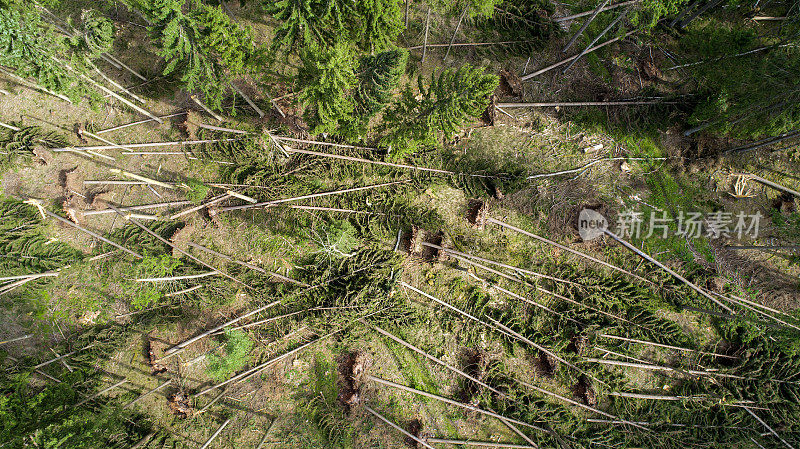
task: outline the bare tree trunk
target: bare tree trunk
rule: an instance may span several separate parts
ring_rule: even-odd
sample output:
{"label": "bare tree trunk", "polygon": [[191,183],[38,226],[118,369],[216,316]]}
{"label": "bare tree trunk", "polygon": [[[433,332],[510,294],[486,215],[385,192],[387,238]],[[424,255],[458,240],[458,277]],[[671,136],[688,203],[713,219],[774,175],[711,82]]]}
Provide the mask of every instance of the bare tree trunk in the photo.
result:
{"label": "bare tree trunk", "polygon": [[[553,22],[558,23],[579,18],[583,17],[588,16],[594,13],[594,10],[588,11],[572,15],[553,19]],[[630,0],[628,1],[624,1],[620,3],[610,5],[610,6],[603,8],[600,12],[608,11],[609,10],[624,6],[627,6],[638,2],[640,0]]]}
{"label": "bare tree trunk", "polygon": [[196,279],[222,274],[217,271],[209,271],[209,272],[192,275],[188,275],[171,277],[149,278],[140,278],[134,279],[138,282],[169,282],[181,280],[187,280]]}
{"label": "bare tree trunk", "polygon": [[54,218],[89,235],[99,240],[138,258],[141,259],[143,256],[116,243],[73,222],[72,221],[55,214],[46,209],[42,206],[39,206],[39,210],[52,218]]}
{"label": "bare tree trunk", "polygon": [[153,185],[168,189],[174,189],[174,186],[166,183],[149,178],[144,176],[129,172],[125,170],[113,168],[109,170],[111,173],[120,174],[127,177],[140,181],[146,182]]}
{"label": "bare tree trunk", "polygon": [[703,0],[694,0],[689,6],[685,8],[669,23],[669,27],[674,27],[679,22],[692,10]]}
{"label": "bare tree trunk", "polygon": [[[568,58],[544,68],[530,74],[521,77],[521,80],[524,81],[540,75],[544,73],[562,65],[570,62],[578,57],[578,55]],[[620,40],[628,37],[633,34],[639,30],[632,30],[624,35],[610,39],[603,43],[588,49],[583,52],[583,55],[590,53],[610,44]]]}
{"label": "bare tree trunk", "polygon": [[277,420],[277,417],[270,422],[270,424],[264,432],[264,434],[258,445],[257,445],[255,449],[262,449],[263,445],[265,444],[268,437],[272,428]]}
{"label": "bare tree trunk", "polygon": [[247,135],[251,133],[241,130],[231,128],[219,127],[211,125],[200,123],[195,123],[198,127],[211,130],[231,133],[243,135]]}
{"label": "bare tree trunk", "polygon": [[192,242],[188,242],[189,246],[202,250],[221,258],[248,268],[277,278],[278,279],[300,285],[305,287],[309,287],[309,285],[288,277],[262,269],[262,268],[248,263],[237,260],[229,256],[210,249],[198,244]]}
{"label": "bare tree trunk", "polygon": [[629,10],[626,9],[591,41],[569,64],[567,67],[562,70],[562,74],[566,73],[571,67],[587,53],[596,43],[601,38],[607,33],[618,23],[626,16]]}
{"label": "bare tree trunk", "polygon": [[440,365],[457,374],[495,393],[504,398],[508,398],[507,395],[485,383],[461,370],[458,369],[410,344],[386,331],[377,326],[371,326],[379,333],[394,341]]}
{"label": "bare tree trunk", "polygon": [[237,87],[233,83],[229,83],[235,92],[236,91],[256,112],[260,116],[258,117],[264,118],[265,114],[254,102]]}
{"label": "bare tree trunk", "polygon": [[95,66],[94,68],[97,73],[104,79],[109,83],[116,88],[120,90],[129,96],[142,104],[145,104],[145,101],[136,95],[134,94],[124,87],[116,82],[106,75]]}
{"label": "bare tree trunk", "polygon": [[90,78],[83,74],[80,74],[80,77],[86,80],[91,84],[106,93],[117,99],[131,108],[156,121],[159,123],[163,123],[163,120],[157,117],[148,111],[136,105],[135,104],[96,82]]}
{"label": "bare tree trunk", "polygon": [[156,392],[166,386],[172,383],[172,379],[169,379],[164,382],[158,386],[154,388],[139,396],[130,402],[123,406],[123,408],[128,408],[140,400],[150,395],[151,394]]}
{"label": "bare tree trunk", "polygon": [[588,255],[540,236],[521,229],[489,217],[487,217],[487,221],[509,229],[522,234],[533,238],[539,241],[553,246],[604,266],[611,269],[621,272],[649,284],[653,284],[652,282],[621,268],[598,259]]}
{"label": "bare tree trunk", "polygon": [[377,383],[392,387],[414,394],[443,402],[458,407],[481,414],[508,421],[520,425],[542,431],[545,430],[528,423],[511,418],[509,418],[493,412],[479,408],[470,404],[466,404],[444,397],[432,394],[403,385],[376,377],[368,374],[364,374],[366,379]]}
{"label": "bare tree trunk", "polygon": [[560,282],[571,285],[582,285],[572,281],[536,272],[518,267],[512,266],[480,257],[470,254],[461,252],[448,248],[444,248],[440,246],[431,244],[426,242],[422,242],[422,245],[437,248],[442,250],[449,254],[477,260],[511,270],[512,271],[551,280],[555,282]]}
{"label": "bare tree trunk", "polygon": [[655,101],[605,101],[601,102],[558,102],[524,103],[499,103],[497,106],[505,108],[516,108],[531,107],[535,108],[542,107],[572,107],[595,106],[619,106],[642,105],[665,104],[674,104],[674,103]]}
{"label": "bare tree trunk", "polygon": [[773,429],[764,421],[748,408],[744,407],[747,412],[752,416],[761,424],[773,435],[777,438],[789,449],[795,449],[786,441]]}
{"label": "bare tree trunk", "polygon": [[0,345],[1,345],[18,341],[24,340],[32,337],[32,335],[31,334],[27,334],[22,336],[3,341],[0,341]]}
{"label": "bare tree trunk", "polygon": [[146,445],[152,438],[152,437],[156,435],[156,432],[150,432],[143,438],[138,442],[131,447],[131,449],[138,449]]}
{"label": "bare tree trunk", "polygon": [[542,346],[537,344],[490,317],[485,317],[494,323],[494,326],[456,307],[430,295],[400,280],[399,285],[417,293],[443,306],[485,326],[493,329],[527,344],[540,351],[554,358],[560,362],[586,375],[586,373],[550,350]]}
{"label": "bare tree trunk", "polygon": [[562,53],[566,53],[568,50],[576,41],[583,33],[586,29],[597,16],[609,2],[609,0],[605,0],[601,3],[598,6],[591,15],[582,25],[579,30],[575,33],[562,50]]}
{"label": "bare tree trunk", "polygon": [[682,276],[629,243],[607,229],[603,229],[604,233],[631,251],[662,269],[697,292],[709,299],[723,309],[731,314],[735,314],[734,310],[726,306],[706,291]]}
{"label": "bare tree trunk", "polygon": [[[121,125],[109,128],[103,130],[97,131],[97,134],[103,134],[109,132],[111,132],[133,126],[154,121],[151,117],[147,119],[131,123]],[[161,116],[157,117],[161,119],[170,118],[186,114],[185,110],[180,112]]]}
{"label": "bare tree trunk", "polygon": [[424,40],[423,48],[423,52],[421,60],[424,63],[426,57],[428,38],[429,33],[430,19],[431,9],[432,8],[428,7],[426,19],[425,35]]}
{"label": "bare tree trunk", "polygon": [[524,445],[508,443],[504,443],[485,441],[463,440],[432,438],[427,438],[426,441],[430,443],[435,443],[453,445],[469,445],[485,447],[505,448],[520,449],[535,449],[539,446]]}
{"label": "bare tree trunk", "polygon": [[205,449],[209,447],[212,442],[213,442],[226,426],[230,423],[231,419],[227,419],[214,433],[201,447],[200,449]]}
{"label": "bare tree trunk", "polygon": [[754,174],[742,174],[742,176],[745,176],[758,182],[765,185],[777,190],[783,192],[790,194],[797,198],[800,198],[800,192],[768,180],[764,178]]}
{"label": "bare tree trunk", "polygon": [[457,173],[451,171],[403,164],[399,164],[372,160],[335,154],[318,152],[314,151],[291,148],[287,147],[287,151],[296,153],[313,155],[317,156],[363,163],[399,168],[409,169],[449,175],[453,175]]}
{"label": "bare tree trunk", "polygon": [[258,203],[225,207],[217,209],[216,213],[256,208],[269,207],[288,202],[296,201],[300,200],[340,194],[366,190],[394,185],[400,184],[409,182],[404,180],[361,187],[325,192],[313,194]]}
{"label": "bare tree trunk", "polygon": [[184,210],[176,213],[170,216],[170,220],[174,220],[178,218],[196,211],[201,210],[225,200],[231,198],[231,195],[227,194],[220,195],[207,201],[203,203]]}
{"label": "bare tree trunk", "polygon": [[446,53],[442,61],[446,61],[449,55],[451,49],[461,25],[462,22],[470,6],[465,7],[460,16],[456,27],[452,37],[449,45],[448,45]]}
{"label": "bare tree trunk", "polygon": [[69,98],[61,94],[59,94],[35,83],[29,81],[15,74],[4,69],[0,68],[0,72],[4,73],[9,76],[13,78],[27,87],[49,94],[65,101],[71,104],[73,103]]}
{"label": "bare tree trunk", "polygon": [[721,3],[722,0],[713,0],[708,3],[702,7],[697,10],[696,12],[686,19],[678,24],[679,29],[683,28],[696,18],[710,9]]}
{"label": "bare tree trunk", "polygon": [[[118,209],[123,212],[130,212],[139,210],[143,210],[155,208],[184,206],[182,205],[192,204],[192,202],[188,200],[181,201],[167,202],[141,205],[135,206],[119,207]],[[116,212],[112,209],[108,208],[106,209],[87,211],[82,211],[81,213],[84,217],[89,216],[114,213]],[[142,183],[149,184],[142,181],[137,181]],[[102,184],[106,182],[98,182]]]}
{"label": "bare tree trunk", "polygon": [[224,119],[222,117],[217,114],[207,106],[201,101],[199,99],[197,95],[191,95],[190,98],[199,106],[206,112],[218,121],[223,123]]}
{"label": "bare tree trunk", "polygon": [[715,353],[696,350],[652,342],[634,339],[631,339],[614,335],[606,334],[601,334],[598,336],[605,338],[647,345],[676,350],[684,352],[692,352],[700,354],[731,359],[739,359],[739,357],[730,356],[722,354]]}
{"label": "bare tree trunk", "polygon": [[[242,138],[226,138],[224,139],[190,140],[186,141],[153,142],[147,143],[125,144],[126,147],[131,148],[144,148],[153,147],[176,146],[194,145],[211,143],[236,141]],[[107,150],[115,149],[116,146],[83,146],[79,147],[72,147],[51,149],[51,151],[57,152],[62,151],[68,151]]]}
{"label": "bare tree trunk", "polygon": [[620,420],[624,423],[643,430],[647,430],[645,428],[635,423],[625,420],[621,420],[619,417],[609,414],[598,409],[573,400],[552,392],[523,381],[516,380],[522,385],[535,390],[539,392],[558,399],[567,403],[593,412],[614,420]]}
{"label": "bare tree trunk", "polygon": [[123,380],[112,385],[104,389],[89,397],[75,405],[76,409],[77,408],[86,403],[119,386],[127,382],[127,379],[123,379]]}
{"label": "bare tree trunk", "polygon": [[125,215],[115,207],[111,206],[115,211],[132,223],[147,233],[163,243],[167,245],[198,263],[205,266],[214,271],[217,271],[224,276],[235,282],[248,288],[252,288],[252,287],[223,271],[218,269],[183,250],[173,243],[165,239],[145,226],[140,223],[136,220],[130,217]]}
{"label": "bare tree trunk", "polygon": [[146,78],[130,67],[111,54],[104,53],[104,60],[106,57],[126,70],[143,81],[148,81]]}

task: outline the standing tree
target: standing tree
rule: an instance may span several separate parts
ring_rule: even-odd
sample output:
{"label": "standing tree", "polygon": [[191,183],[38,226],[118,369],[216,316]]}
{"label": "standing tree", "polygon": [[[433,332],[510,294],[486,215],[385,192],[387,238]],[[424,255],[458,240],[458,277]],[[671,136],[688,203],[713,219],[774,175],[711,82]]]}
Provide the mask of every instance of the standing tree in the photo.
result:
{"label": "standing tree", "polygon": [[381,111],[391,100],[394,95],[406,66],[409,53],[403,49],[393,49],[373,55],[362,57],[359,62],[358,83],[354,90],[353,95],[355,102],[355,109],[351,119],[346,122],[340,123],[339,133],[352,138],[359,138],[366,134],[369,120]]}
{"label": "standing tree", "polygon": [[316,44],[331,43],[343,34],[347,34],[348,29],[353,30],[352,26],[345,27],[345,16],[351,7],[348,2],[341,0],[324,1],[320,0],[277,0],[279,1],[265,1],[265,10],[270,14],[280,23],[275,32],[272,45],[274,50],[282,48],[287,53],[298,48]]}
{"label": "standing tree", "polygon": [[159,55],[166,59],[167,65],[163,72],[166,75],[174,72],[178,73],[187,90],[191,91],[197,89],[203,93],[206,101],[213,109],[221,110],[221,103],[230,80],[234,79],[247,73],[250,64],[257,55],[256,49],[253,43],[250,30],[235,23],[221,8],[203,4],[197,0],[130,0],[131,6],[141,11],[151,24],[149,30],[158,39]]}
{"label": "standing tree", "polygon": [[415,152],[422,147],[437,145],[440,134],[445,138],[451,137],[465,122],[479,116],[487,106],[489,97],[496,88],[499,80],[495,75],[485,74],[482,68],[465,65],[457,70],[450,69],[432,76],[428,86],[424,85],[422,78],[418,78],[419,92],[419,100],[412,88],[408,87],[401,93],[401,98],[386,111],[381,129],[384,134],[382,144],[388,147],[392,158],[398,159]]}
{"label": "standing tree", "polygon": [[354,71],[354,59],[351,51],[345,44],[341,43],[324,50],[314,47],[306,50],[301,54],[302,66],[298,69],[297,84],[298,98],[305,108],[303,116],[307,123],[312,127],[311,132],[315,134],[334,131],[340,122],[348,120],[352,115],[354,108],[354,104],[348,93],[356,85],[356,79]]}
{"label": "standing tree", "polygon": [[356,2],[356,11],[361,23],[361,28],[359,32],[359,45],[365,50],[373,52],[385,50],[392,47],[397,37],[405,28],[400,6],[398,0],[364,0]]}

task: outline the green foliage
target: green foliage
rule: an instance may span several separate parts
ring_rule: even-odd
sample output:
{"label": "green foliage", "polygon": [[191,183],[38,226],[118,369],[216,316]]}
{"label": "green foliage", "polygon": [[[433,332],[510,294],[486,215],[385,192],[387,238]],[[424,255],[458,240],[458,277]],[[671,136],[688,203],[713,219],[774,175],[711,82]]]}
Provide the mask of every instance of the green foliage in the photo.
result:
{"label": "green foliage", "polygon": [[690,1],[686,0],[645,0],[640,3],[639,7],[632,10],[628,17],[632,24],[636,27],[641,27],[647,29],[651,29],[655,27],[659,20],[665,16],[678,13]]}
{"label": "green foliage", "polygon": [[131,6],[140,10],[152,25],[148,29],[157,41],[159,55],[168,62],[162,74],[177,73],[185,88],[190,91],[197,89],[204,94],[204,99],[211,108],[221,111],[221,103],[230,81],[247,73],[250,65],[257,57],[257,52],[252,41],[251,31],[232,20],[221,8],[203,4],[197,0],[130,0]]}
{"label": "green foliage", "polygon": [[301,393],[296,398],[302,405],[301,411],[307,420],[311,422],[326,448],[345,449],[353,448],[354,429],[345,409],[338,401],[339,390],[338,379],[338,370],[336,364],[319,355],[312,365],[313,371],[308,381],[304,382],[300,389]]}
{"label": "green foliage", "polygon": [[469,9],[468,12],[471,17],[478,16],[487,17],[492,17],[495,11],[495,7],[503,2],[503,0],[467,0],[466,2]]}
{"label": "green foliage", "polygon": [[355,44],[362,49],[373,52],[390,48],[404,26],[398,0],[369,0],[354,2],[346,0],[265,0],[265,10],[279,22],[272,45],[273,50],[281,49],[287,53],[300,49],[311,47],[326,47],[338,44]]}
{"label": "green foliage", "polygon": [[[758,36],[756,30],[744,27],[736,23],[721,23],[713,20],[691,28],[680,40],[679,50],[687,59],[703,62],[691,68],[692,76],[699,84],[698,101],[688,119],[690,125],[711,124],[705,131],[738,137],[755,138],[767,135],[774,135],[793,130],[800,126],[800,81],[790,74],[800,71],[800,52],[795,45],[781,45],[780,41]],[[759,51],[751,51],[767,47]]]}
{"label": "green foliage", "polygon": [[[131,223],[121,228],[114,229],[110,234],[105,237],[127,248],[143,254],[154,256],[172,253],[172,248],[149,234],[137,226]],[[174,234],[184,226],[184,223],[175,221],[156,221],[143,224],[146,227],[166,240],[171,239]],[[103,244],[100,249],[101,252],[107,252],[115,249],[111,245]]]}
{"label": "green foliage", "polygon": [[21,157],[30,158],[33,154],[34,149],[38,146],[51,147],[59,147],[67,144],[66,138],[54,132],[47,132],[36,126],[22,126],[16,123],[11,124],[21,129],[18,130],[7,130],[6,135],[0,139],[0,153],[5,153],[0,155],[0,168],[12,162],[17,157]]}
{"label": "green foliage", "polygon": [[0,197],[0,272],[7,274],[32,274],[61,268],[82,258],[82,254],[64,243],[50,238],[36,208],[15,200]]}
{"label": "green foliage", "polygon": [[321,247],[319,251],[332,259],[353,256],[352,252],[361,244],[356,237],[356,229],[349,221],[343,220],[337,220],[326,223],[321,229],[311,229],[311,240],[317,243]]}
{"label": "green foliage", "polygon": [[185,183],[188,187],[188,191],[186,193],[186,198],[196,204],[199,204],[207,197],[208,193],[211,189],[208,185],[199,180],[193,178],[189,178]]}
{"label": "green foliage", "polygon": [[99,407],[94,411],[85,406],[78,408],[73,407],[88,393],[78,391],[73,385],[79,385],[91,379],[91,375],[80,372],[70,373],[65,371],[62,376],[63,382],[42,387],[35,386],[30,380],[27,374],[8,375],[5,369],[0,374],[0,438],[8,448],[18,449],[35,447],[39,448],[60,449],[123,448],[131,446],[144,436],[145,429],[127,422],[130,414],[111,407]]}
{"label": "green foliage", "polygon": [[341,0],[326,1],[322,0],[266,0],[264,9],[279,22],[272,44],[273,50],[282,48],[288,52],[296,49],[326,43],[332,43],[339,36],[346,33],[341,14],[343,8],[348,8],[348,2]]}
{"label": "green foliage", "polygon": [[371,117],[381,111],[391,100],[405,70],[409,52],[403,49],[394,49],[373,55],[362,57],[358,77],[359,83],[355,93],[358,114],[363,117]]}
{"label": "green foliage", "polygon": [[493,41],[516,42],[516,43],[501,47],[513,55],[519,55],[526,56],[539,49],[552,37],[558,35],[560,29],[557,24],[548,19],[542,12],[553,13],[553,7],[551,3],[540,0],[510,0],[498,5],[493,16],[486,18],[476,18],[476,27],[482,32],[482,41]]}
{"label": "green foliage", "polygon": [[113,45],[115,34],[115,29],[112,21],[105,17],[95,10],[84,10],[81,15],[81,21],[78,28],[79,34],[70,39],[72,46],[85,52],[96,58],[101,54],[109,51]]}
{"label": "green foliage", "polygon": [[[399,256],[391,251],[366,247],[354,252],[348,257],[332,258],[322,252],[311,255],[300,273],[299,279],[311,285],[321,284],[308,299],[307,307],[346,307],[357,306],[362,310],[348,309],[336,314],[339,321],[355,315],[362,315],[370,311],[377,311],[397,301],[389,297],[389,293],[392,289],[396,278],[399,274]],[[331,325],[331,320],[327,317],[321,324]]]}
{"label": "green foliage", "polygon": [[[159,278],[172,276],[177,269],[183,265],[181,261],[173,258],[169,255],[149,256],[146,255],[135,267],[135,276],[137,279],[150,278]],[[132,305],[134,309],[144,309],[162,298],[162,289],[158,283],[152,282],[137,282],[135,279],[127,284],[126,293],[130,295]]]}
{"label": "green foliage", "polygon": [[356,2],[356,14],[360,21],[360,26],[358,42],[363,49],[372,52],[381,51],[391,48],[398,36],[405,29],[399,0],[363,0]]}
{"label": "green foliage", "polygon": [[[56,383],[33,381],[33,373],[28,367],[37,362],[26,358],[20,365],[6,367],[0,371],[0,440],[5,448],[20,449],[28,448],[73,449],[111,448],[116,449],[130,448],[147,434],[149,430],[140,417],[109,402],[102,396],[80,407],[76,407],[77,403],[94,394],[100,387],[104,371],[97,369],[98,364],[119,347],[122,339],[130,335],[123,327],[94,327],[77,336],[70,346],[54,348],[61,354],[83,348],[92,343],[92,347],[81,351],[69,358],[70,371],[55,362],[44,369],[62,382]],[[5,352],[0,349],[0,361],[4,360]],[[45,358],[49,359],[53,356],[48,351]]]}
{"label": "green foliage", "polygon": [[240,370],[249,362],[250,354],[253,344],[252,340],[242,331],[225,329],[224,337],[225,341],[224,350],[224,355],[213,353],[208,358],[208,364],[206,370],[207,374],[217,381],[222,381],[228,378],[232,374]]}
{"label": "green foliage", "polygon": [[498,85],[498,79],[495,75],[485,74],[482,68],[466,65],[456,70],[449,69],[432,76],[427,87],[421,77],[418,79],[419,99],[411,88],[407,87],[401,94],[401,98],[386,111],[381,129],[384,134],[381,144],[390,148],[390,156],[395,159],[400,159],[424,147],[437,145],[439,137],[449,138],[466,122],[479,116],[487,106],[489,97]]}
{"label": "green foliage", "polygon": [[0,9],[0,65],[10,68],[18,75],[24,78],[32,78],[40,85],[46,88],[65,95],[76,101],[87,92],[79,82],[75,74],[66,68],[63,60],[66,54],[71,67],[80,71],[80,59],[69,59],[69,53],[65,38],[57,35],[51,27],[43,22],[37,13],[24,7]]}
{"label": "green foliage", "polygon": [[348,92],[355,86],[356,80],[354,69],[354,58],[348,47],[343,44],[337,44],[324,51],[314,47],[309,48],[301,54],[302,66],[298,69],[297,82],[299,92],[298,97],[304,107],[303,117],[311,127],[312,134],[334,131],[340,122],[347,121],[353,113],[354,104]]}

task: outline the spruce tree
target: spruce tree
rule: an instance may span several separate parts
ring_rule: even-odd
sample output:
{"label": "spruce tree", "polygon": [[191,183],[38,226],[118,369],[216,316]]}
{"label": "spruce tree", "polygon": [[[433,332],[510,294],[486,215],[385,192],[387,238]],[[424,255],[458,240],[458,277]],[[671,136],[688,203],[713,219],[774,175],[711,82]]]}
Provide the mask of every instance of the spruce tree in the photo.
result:
{"label": "spruce tree", "polygon": [[413,153],[426,146],[437,145],[440,135],[448,139],[466,122],[479,116],[487,106],[489,97],[497,87],[499,81],[496,75],[485,74],[482,68],[466,65],[456,70],[449,69],[437,74],[433,74],[427,87],[422,78],[418,78],[419,97],[410,86],[404,89],[399,100],[386,111],[381,129],[384,134],[382,145],[389,147],[391,157],[397,159]]}
{"label": "spruce tree", "polygon": [[303,117],[311,127],[312,134],[335,131],[340,121],[347,121],[352,115],[355,106],[349,93],[356,83],[356,78],[354,70],[354,59],[351,51],[346,44],[337,44],[325,50],[313,47],[301,53],[302,66],[298,69],[297,84],[298,98],[304,107]]}
{"label": "spruce tree", "polygon": [[[38,14],[22,5],[14,5],[0,9],[0,64],[14,71],[18,76],[35,79],[36,83],[52,91],[63,94],[76,101],[88,92],[79,82],[74,72],[69,71],[59,59],[71,54],[65,38],[55,33],[51,26],[43,22]],[[70,59],[70,66],[80,72],[82,59]]]}
{"label": "spruce tree", "polygon": [[360,22],[359,41],[361,47],[365,50],[373,52],[385,50],[392,47],[397,37],[405,28],[400,5],[398,0],[363,0],[356,2],[356,12]]}
{"label": "spruce tree", "polygon": [[365,56],[360,60],[359,83],[355,96],[358,108],[361,115],[371,116],[381,111],[391,99],[405,69],[409,53],[403,49],[394,49],[371,56]]}
{"label": "spruce tree", "polygon": [[220,8],[203,4],[196,0],[131,0],[131,5],[142,12],[152,25],[148,28],[158,41],[159,55],[166,59],[167,65],[162,74],[168,75],[174,72],[178,74],[186,89],[190,91],[197,89],[204,94],[206,103],[214,109],[221,110],[221,103],[230,80],[245,74],[257,53],[253,43],[250,30],[237,24]]}
{"label": "spruce tree", "polygon": [[79,33],[71,39],[71,45],[77,50],[87,53],[90,57],[95,58],[111,49],[114,41],[115,29],[113,23],[108,19],[104,17],[94,10],[87,10],[82,12],[81,17],[81,21],[78,27]]}
{"label": "spruce tree", "polygon": [[358,83],[353,92],[355,107],[352,118],[340,123],[339,134],[355,139],[362,137],[367,133],[369,120],[383,110],[394,96],[407,63],[408,53],[405,49],[395,49],[364,57],[359,60]]}
{"label": "spruce tree", "polygon": [[344,18],[351,12],[352,4],[346,0],[279,0],[265,2],[265,11],[272,15],[279,23],[274,36],[272,46],[273,50],[283,49],[287,53],[296,49],[313,45],[330,44],[341,36],[348,34],[353,28],[350,22],[346,28],[344,24],[353,20]]}

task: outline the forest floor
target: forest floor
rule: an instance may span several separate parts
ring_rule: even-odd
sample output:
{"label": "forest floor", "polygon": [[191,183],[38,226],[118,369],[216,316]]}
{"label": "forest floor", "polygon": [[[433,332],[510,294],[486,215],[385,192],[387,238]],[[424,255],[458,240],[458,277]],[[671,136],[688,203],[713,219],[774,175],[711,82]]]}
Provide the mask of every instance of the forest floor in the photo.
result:
{"label": "forest floor", "polygon": [[[607,237],[583,242],[578,231],[578,214],[587,207],[614,218],[627,209],[654,210],[673,208],[711,213],[710,204],[722,205],[727,212],[761,213],[765,217],[795,208],[772,189],[751,181],[744,192],[736,191],[737,173],[770,173],[773,180],[797,189],[800,181],[792,172],[792,161],[765,150],[738,157],[695,157],[738,142],[686,139],[676,130],[622,135],[609,126],[590,126],[577,112],[548,109],[503,108],[491,126],[477,122],[446,144],[440,155],[452,166],[494,168],[540,176],[507,194],[498,186],[483,200],[488,217],[536,233],[658,283],[666,276]],[[219,304],[174,303],[155,313],[161,321],[143,334],[130,338],[102,367],[110,376],[124,376],[128,383],[108,394],[128,401],[172,378],[171,385],[137,402],[136,410],[188,447],[201,446],[225,418],[232,421],[211,447],[255,447],[269,427],[268,447],[293,448],[326,447],[327,442],[352,438],[353,447],[408,448],[399,432],[380,423],[361,406],[347,413],[322,415],[320,408],[337,408],[349,355],[358,354],[367,374],[437,395],[472,400],[459,376],[410,352],[355,320],[343,331],[269,367],[248,381],[191,398],[195,412],[222,393],[215,407],[191,418],[177,418],[166,399],[177,391],[197,391],[218,382],[207,373],[208,356],[223,344],[219,336],[203,339],[162,363],[167,370],[153,375],[148,346],[156,353],[270,301],[241,286]],[[163,182],[184,183],[188,177],[217,183],[221,164],[187,158],[186,146],[136,149],[154,154],[129,154],[124,150],[102,151],[115,160],[85,157],[68,152],[37,151],[35,162],[2,173],[2,195],[38,198],[74,216],[77,223],[104,235],[126,221],[115,213],[84,215],[79,212],[105,210],[108,203],[124,206],[185,200],[183,191],[145,185],[112,185],[86,181],[123,180],[112,168],[142,173]],[[434,210],[441,219],[441,229],[420,229],[416,237],[513,266],[550,268],[573,281],[596,272],[598,277],[627,277],[492,223],[470,223],[479,187],[456,188],[447,176],[426,176],[411,202]],[[185,226],[171,238],[177,246],[191,241],[284,276],[296,277],[299,261],[319,251],[313,224],[306,239],[280,233],[281,225],[324,222],[327,212],[286,208],[267,211],[187,215]],[[691,269],[710,291],[758,291],[759,302],[789,314],[798,308],[800,267],[787,256],[756,250],[733,249],[704,240],[689,252],[679,239],[636,239],[636,246],[681,274]],[[0,340],[34,328],[38,339],[5,345],[12,355],[29,356],[61,342],[66,334],[90,325],[133,322],[141,311],[130,306],[130,291],[100,278],[108,273],[88,267],[55,280],[42,306],[46,320],[22,319],[31,309],[23,303],[0,310]],[[516,345],[509,351],[494,337],[474,341],[478,356],[465,352],[463,340],[476,330],[470,324],[449,324],[440,307],[406,288],[393,291],[422,314],[431,313],[429,322],[404,329],[401,337],[457,366],[477,365],[476,372],[483,372],[491,359],[500,359],[517,375],[566,397],[577,397],[571,377],[553,376],[547,356],[533,357]],[[642,67],[671,65],[657,48],[625,44],[615,59],[580,62],[566,78],[554,73],[525,83],[522,95],[499,94],[498,102],[604,100],[632,97],[652,83],[669,84],[672,80],[642,73]],[[514,431],[493,418],[363,380],[360,400],[406,428],[440,438],[525,443]],[[516,284],[493,276],[459,259],[426,249],[417,242],[400,243],[407,236],[371,243],[403,253],[401,280],[441,300],[466,294],[467,286],[486,288],[489,303],[529,310],[532,306],[492,288]],[[4,85],[11,93],[0,98],[0,118],[61,132],[76,146],[105,145],[95,140],[80,141],[75,124],[95,132],[144,119],[115,101],[95,108],[70,104],[20,86]],[[220,125],[182,94],[158,96],[158,66],[150,50],[137,47],[142,29],[122,19],[117,54],[153,83],[142,87],[145,109],[159,116],[188,111],[191,122],[234,128],[274,127],[307,138],[270,110],[264,120],[246,112]],[[443,61],[444,48],[429,49],[423,64],[420,49],[411,52],[421,74],[471,61],[496,74],[502,69],[517,74],[559,59],[565,39],[555,39],[529,60],[502,56],[494,50],[452,48],[448,61]],[[254,343],[252,360],[266,360],[314,339],[316,332],[301,320],[278,321],[246,331]],[[201,138],[182,131],[185,115],[100,134],[117,145]],[[725,344],[702,312],[664,308],[658,317],[675,323],[701,347],[723,350]],[[52,221],[49,236],[91,254],[99,243],[77,229]],[[628,384],[642,390],[669,390],[662,376],[627,371]],[[630,350],[632,356],[666,364],[682,358],[669,350],[649,347]],[[404,39],[409,46],[421,44],[425,12],[414,9]],[[457,18],[438,19],[428,41],[449,43]],[[247,19],[250,11],[231,3],[228,8],[266,40],[271,27]],[[404,178],[359,168],[363,186]],[[765,220],[756,244],[781,237],[773,222]],[[626,123],[626,110],[597,111],[606,123]],[[348,187],[322,175],[318,192]],[[336,199],[322,198],[302,203],[307,206],[339,207]],[[189,252],[218,267],[227,262],[194,249]],[[553,346],[569,347],[572,335],[552,336]],[[290,87],[272,86],[272,97],[285,96]],[[538,292],[529,298],[551,305],[551,297]],[[296,112],[286,98],[278,102],[287,113]],[[622,344],[608,341],[610,351]],[[546,175],[576,169],[562,175]]]}

